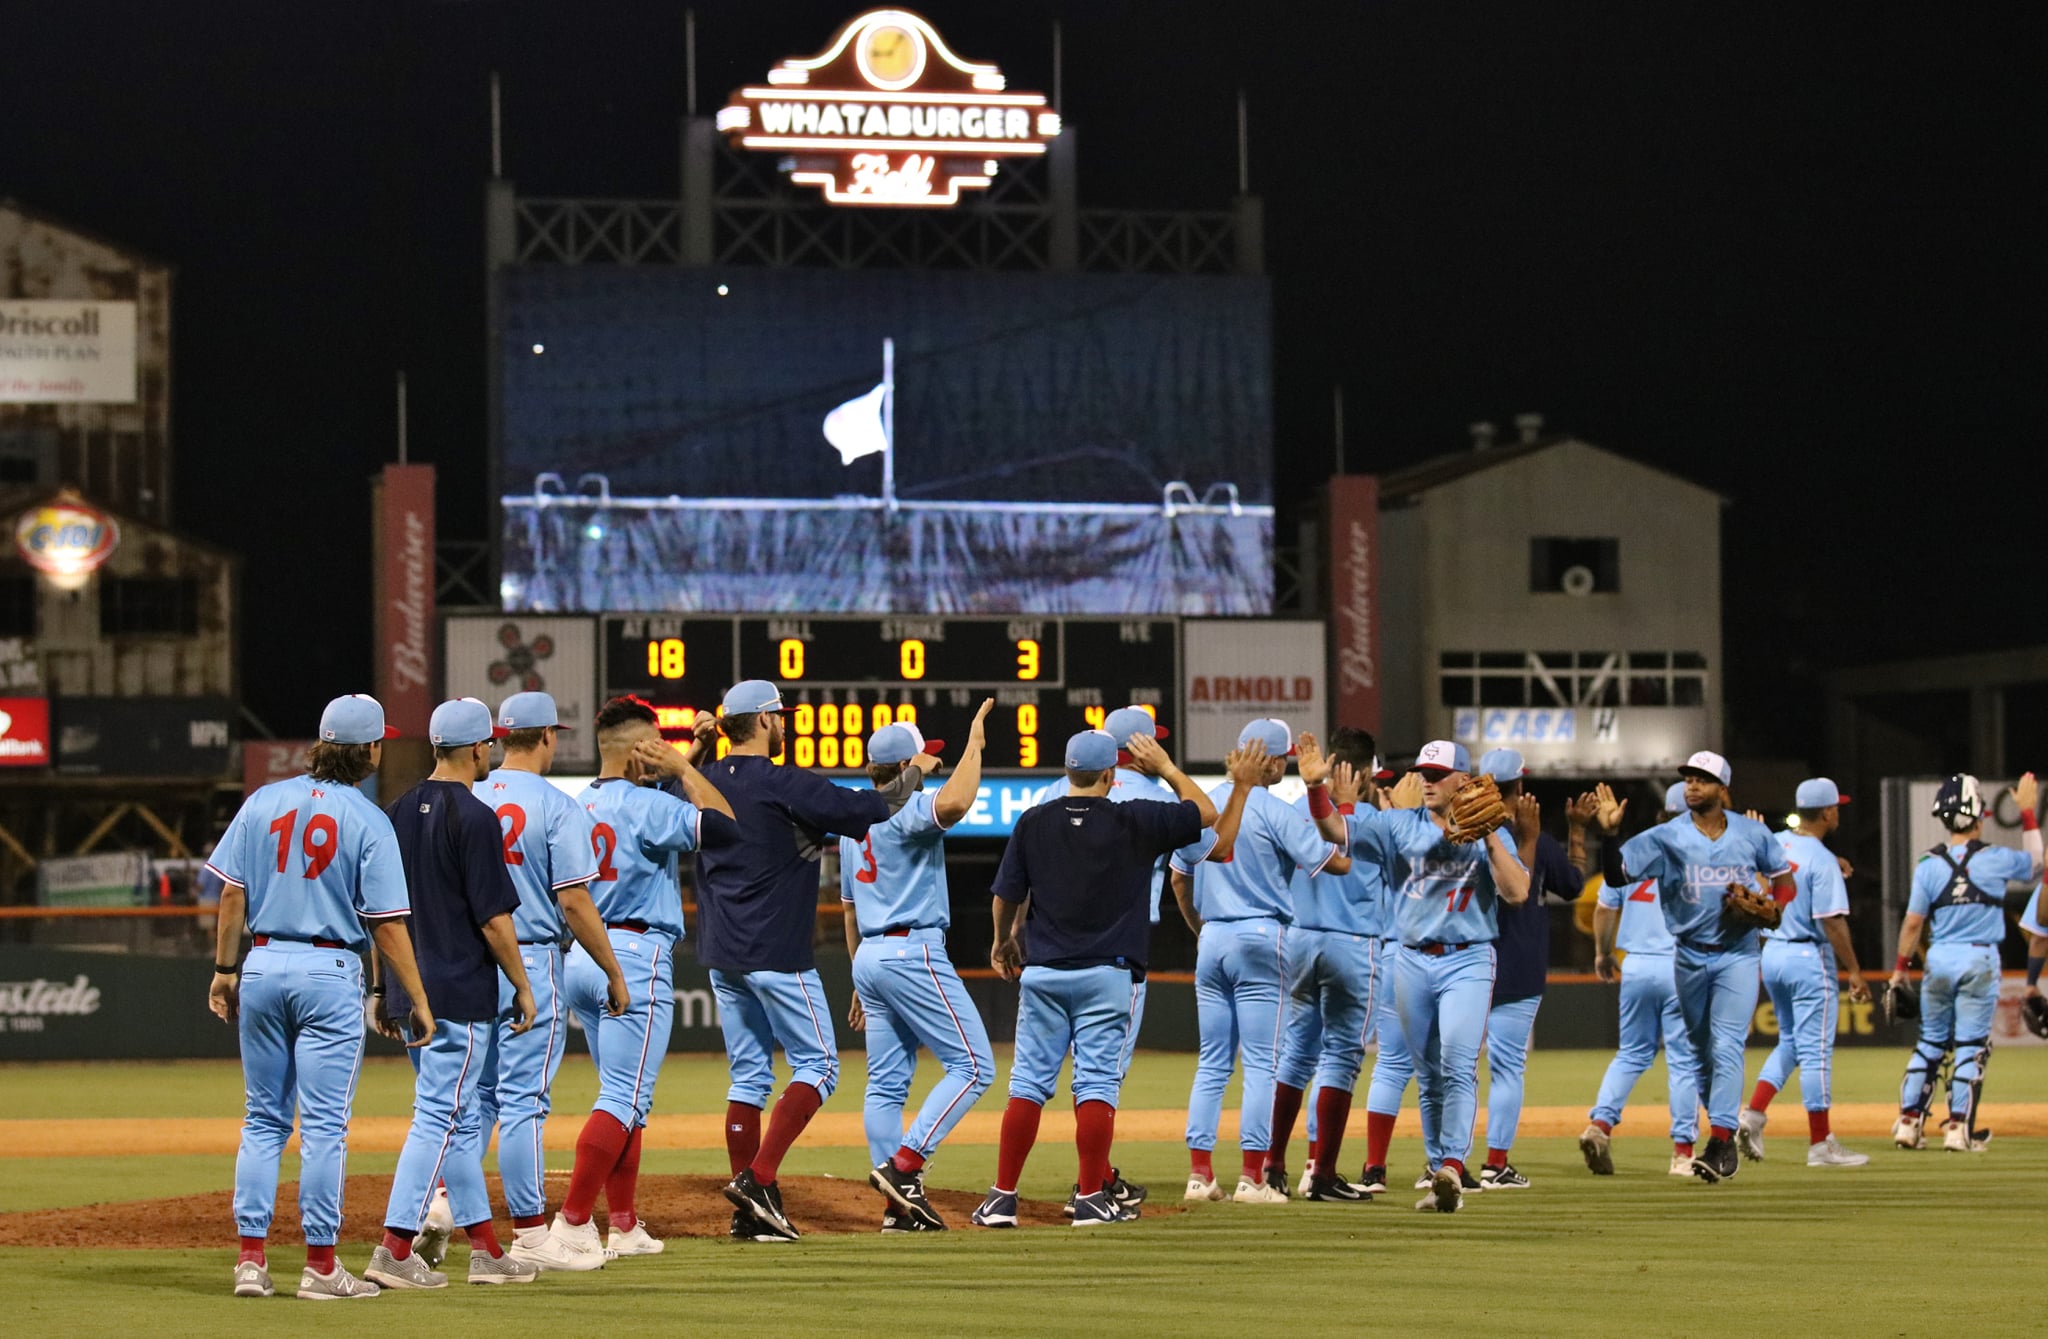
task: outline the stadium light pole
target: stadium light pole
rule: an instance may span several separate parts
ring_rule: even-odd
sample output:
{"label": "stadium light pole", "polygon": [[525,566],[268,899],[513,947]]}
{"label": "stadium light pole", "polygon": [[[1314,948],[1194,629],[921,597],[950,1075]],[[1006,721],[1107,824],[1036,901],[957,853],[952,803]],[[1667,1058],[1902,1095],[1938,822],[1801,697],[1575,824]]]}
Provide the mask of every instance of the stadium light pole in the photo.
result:
{"label": "stadium light pole", "polygon": [[893,460],[894,446],[894,342],[892,337],[884,337],[884,383],[883,416],[884,449],[882,489],[885,506],[888,512],[893,513],[898,509],[895,493]]}

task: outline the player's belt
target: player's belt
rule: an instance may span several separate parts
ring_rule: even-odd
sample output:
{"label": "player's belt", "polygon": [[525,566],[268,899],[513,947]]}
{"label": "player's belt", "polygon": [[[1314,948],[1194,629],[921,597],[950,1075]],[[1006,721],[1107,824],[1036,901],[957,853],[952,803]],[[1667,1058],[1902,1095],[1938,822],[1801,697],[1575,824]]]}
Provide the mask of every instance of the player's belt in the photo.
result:
{"label": "player's belt", "polygon": [[1772,942],[1798,944],[1817,944],[1819,940],[1809,937],[1773,937]]}
{"label": "player's belt", "polygon": [[1407,946],[1418,952],[1428,956],[1441,956],[1451,953],[1459,952],[1474,946],[1472,942],[1463,943],[1435,943]]}
{"label": "player's belt", "polygon": [[643,934],[649,932],[653,927],[643,920],[631,919],[627,920],[605,922],[606,928],[622,930]]}
{"label": "player's belt", "polygon": [[886,929],[881,932],[881,937],[908,937],[913,927],[898,927],[900,928]]}
{"label": "player's belt", "polygon": [[332,949],[340,949],[348,947],[341,941],[322,938],[314,938],[308,939],[289,936],[275,936],[263,934],[253,936],[254,947],[268,946],[272,941],[308,944],[317,948]]}
{"label": "player's belt", "polygon": [[517,942],[522,946],[542,946],[559,947],[560,941],[553,937],[541,940],[522,940]]}

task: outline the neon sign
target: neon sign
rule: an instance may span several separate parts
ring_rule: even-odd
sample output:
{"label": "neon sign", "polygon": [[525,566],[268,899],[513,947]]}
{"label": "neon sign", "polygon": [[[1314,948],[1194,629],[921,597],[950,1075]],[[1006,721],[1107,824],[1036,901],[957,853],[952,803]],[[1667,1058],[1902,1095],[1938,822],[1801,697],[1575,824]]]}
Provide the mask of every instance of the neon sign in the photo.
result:
{"label": "neon sign", "polygon": [[958,203],[962,189],[987,188],[1005,158],[1042,157],[1061,124],[1043,94],[1007,92],[1005,78],[994,65],[961,60],[924,18],[903,9],[879,9],[861,15],[843,26],[819,56],[786,60],[768,73],[766,85],[740,88],[716,117],[716,126],[736,149],[785,154],[792,182],[819,186],[830,204],[941,207]]}
{"label": "neon sign", "polygon": [[30,566],[61,584],[82,582],[110,556],[119,541],[119,528],[112,518],[87,504],[80,496],[67,490],[49,501],[20,515],[14,528],[17,551]]}

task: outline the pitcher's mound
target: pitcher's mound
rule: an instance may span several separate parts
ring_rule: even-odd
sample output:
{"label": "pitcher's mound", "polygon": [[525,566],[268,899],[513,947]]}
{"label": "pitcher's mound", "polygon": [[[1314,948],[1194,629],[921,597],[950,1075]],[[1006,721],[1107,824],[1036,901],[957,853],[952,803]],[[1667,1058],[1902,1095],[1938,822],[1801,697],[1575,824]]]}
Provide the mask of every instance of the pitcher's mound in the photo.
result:
{"label": "pitcher's mound", "polygon": [[[110,1248],[232,1248],[235,1239],[231,1190],[175,1198],[0,1214],[0,1245]],[[635,1209],[655,1237],[727,1237],[734,1209],[721,1193],[724,1180],[713,1176],[646,1176],[640,1182]],[[786,1211],[805,1235],[872,1233],[879,1231],[884,1201],[866,1182],[814,1177],[788,1177],[781,1180]],[[377,1243],[391,1182],[389,1175],[354,1175],[347,1178],[342,1242],[367,1246]],[[269,1241],[284,1249],[300,1240],[296,1182],[281,1185]],[[980,1199],[975,1193],[933,1188],[927,1193],[950,1227],[970,1229],[969,1215]],[[1020,1218],[1024,1226],[1065,1225],[1060,1204],[1020,1200]],[[500,1233],[508,1231],[499,1179],[488,1177]],[[560,1178],[551,1177],[551,1201],[558,1206]],[[1160,1206],[1163,1212],[1179,1211],[1178,1204]],[[602,1229],[605,1210],[601,1202],[597,1218]]]}

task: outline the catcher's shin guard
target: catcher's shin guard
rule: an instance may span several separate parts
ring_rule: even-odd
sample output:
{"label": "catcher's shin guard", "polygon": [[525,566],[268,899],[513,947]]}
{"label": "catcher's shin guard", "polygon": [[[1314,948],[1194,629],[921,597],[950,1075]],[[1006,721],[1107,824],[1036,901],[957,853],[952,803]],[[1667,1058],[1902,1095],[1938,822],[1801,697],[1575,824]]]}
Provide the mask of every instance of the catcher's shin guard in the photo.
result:
{"label": "catcher's shin guard", "polygon": [[1902,1109],[1923,1115],[1927,1112],[1939,1084],[1947,1056],[1948,1043],[1923,1039],[1915,1045],[1909,1059],[1902,1088]]}
{"label": "catcher's shin guard", "polygon": [[1967,1085],[1969,1096],[1966,1111],[1967,1128],[1973,1138],[1988,1137],[1988,1132],[1979,1133],[1977,1119],[1991,1048],[1989,1037],[1956,1041],[1954,1067],[1950,1078],[1952,1110],[1955,1089],[1959,1085]]}

